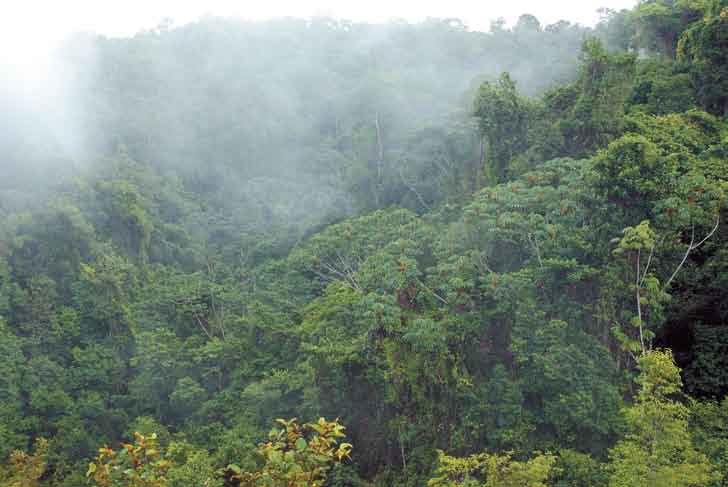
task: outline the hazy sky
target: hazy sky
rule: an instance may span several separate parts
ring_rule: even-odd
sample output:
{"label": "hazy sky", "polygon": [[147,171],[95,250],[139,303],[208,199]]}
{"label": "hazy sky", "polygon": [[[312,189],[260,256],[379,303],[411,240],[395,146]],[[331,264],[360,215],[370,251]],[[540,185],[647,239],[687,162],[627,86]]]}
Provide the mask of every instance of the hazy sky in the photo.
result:
{"label": "hazy sky", "polygon": [[382,21],[392,18],[403,18],[410,21],[418,21],[428,17],[458,17],[473,29],[487,30],[491,20],[503,16],[511,25],[521,13],[535,14],[544,25],[562,19],[592,26],[598,19],[596,11],[599,7],[619,9],[634,6],[635,0],[383,0],[181,0],[10,0],[4,6],[0,22],[0,61],[0,65],[9,63],[17,68],[28,68],[40,62],[40,58],[53,44],[73,31],[92,31],[111,36],[129,36],[142,29],[155,27],[164,17],[171,17],[177,25],[192,21],[205,14],[242,17],[255,19],[284,16],[309,17],[313,15],[325,15],[363,21]]}

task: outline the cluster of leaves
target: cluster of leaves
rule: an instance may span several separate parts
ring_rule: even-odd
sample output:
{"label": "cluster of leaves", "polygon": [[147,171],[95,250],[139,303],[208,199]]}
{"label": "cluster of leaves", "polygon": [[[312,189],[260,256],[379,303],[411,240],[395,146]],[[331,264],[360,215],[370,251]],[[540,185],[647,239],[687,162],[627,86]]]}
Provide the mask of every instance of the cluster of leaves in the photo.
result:
{"label": "cluster of leaves", "polygon": [[[232,479],[238,481],[241,486],[248,487],[260,486],[281,487],[320,487],[324,485],[329,471],[334,464],[350,458],[352,447],[351,443],[339,443],[344,436],[344,428],[338,421],[328,422],[321,417],[317,422],[299,425],[295,419],[287,420],[277,420],[281,428],[272,430],[269,434],[269,441],[259,446],[259,453],[264,459],[264,466],[257,472],[244,472],[236,465],[230,465],[226,468],[233,473]],[[305,430],[312,431],[312,435],[306,435]]]}
{"label": "cluster of leaves", "polygon": [[134,444],[126,443],[117,451],[107,447],[101,448],[95,462],[90,464],[86,475],[99,487],[127,486],[132,487],[166,487],[168,483],[168,470],[173,466],[170,461],[162,457],[158,447],[156,434],[146,437],[136,432]]}
{"label": "cluster of leaves", "polygon": [[4,487],[38,487],[46,474],[47,466],[48,441],[40,437],[35,443],[35,451],[32,453],[16,450],[11,453],[6,468],[0,468],[0,484]]}
{"label": "cluster of leaves", "polygon": [[[146,436],[135,431],[135,443],[125,443],[117,450],[107,447],[101,448],[94,462],[90,463],[86,476],[95,487],[179,487],[193,485],[204,487],[221,487],[225,480],[239,486],[300,487],[321,487],[327,478],[332,466],[350,458],[352,444],[339,442],[344,438],[344,427],[337,421],[329,422],[321,417],[317,422],[300,426],[296,420],[277,420],[281,427],[270,432],[269,441],[260,445],[257,452],[264,462],[259,468],[244,471],[238,464],[231,464],[224,468],[215,468],[207,452],[203,450],[197,450],[185,442],[173,442],[165,447],[160,444],[156,433]],[[38,478],[45,473],[46,466],[44,462],[46,443],[41,443],[33,457],[18,452],[14,454],[11,461],[15,477],[30,481]],[[314,434],[306,435],[304,430],[310,430]],[[19,486],[38,484],[19,483]],[[16,486],[11,482],[8,487]]]}
{"label": "cluster of leaves", "polygon": [[546,482],[549,478],[556,462],[556,457],[549,455],[538,455],[525,462],[513,461],[508,453],[501,455],[477,454],[464,458],[452,458],[438,451],[438,467],[433,478],[428,481],[428,487],[512,487],[520,486],[527,487],[547,487]]}

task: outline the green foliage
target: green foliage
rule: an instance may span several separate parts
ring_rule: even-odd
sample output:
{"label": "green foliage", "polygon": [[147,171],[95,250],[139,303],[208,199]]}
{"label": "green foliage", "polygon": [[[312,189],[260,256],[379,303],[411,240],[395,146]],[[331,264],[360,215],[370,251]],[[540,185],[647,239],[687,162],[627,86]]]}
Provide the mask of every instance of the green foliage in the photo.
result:
{"label": "green foliage", "polygon": [[701,105],[705,110],[718,116],[726,116],[728,112],[728,85],[726,79],[728,72],[725,61],[728,51],[728,7],[725,2],[713,1],[714,9],[700,21],[694,23],[681,35],[677,50],[679,58],[689,62],[693,83],[696,87],[696,92]]}
{"label": "green foliage", "polygon": [[6,458],[12,451],[20,448],[28,440],[23,433],[22,411],[23,407],[21,381],[25,359],[20,346],[20,342],[15,335],[11,333],[4,321],[0,317],[0,458]]}
{"label": "green foliage", "polygon": [[269,442],[262,444],[258,450],[265,463],[259,471],[251,472],[243,472],[237,465],[228,465],[227,470],[232,473],[232,478],[238,481],[241,486],[253,486],[264,485],[274,487],[322,487],[333,464],[337,463],[349,458],[353,446],[348,443],[341,443],[344,428],[338,421],[328,422],[321,417],[316,423],[310,423],[300,426],[295,419],[289,420],[277,420],[281,428],[272,430],[269,435]]}
{"label": "green foliage", "polygon": [[633,12],[633,17],[637,26],[638,44],[669,57],[674,57],[676,52],[677,44],[680,34],[690,23],[700,19],[705,9],[711,2],[704,0],[641,0]]}
{"label": "green foliage", "polygon": [[155,432],[147,436],[134,432],[135,440],[133,444],[124,443],[118,451],[107,447],[100,449],[94,462],[90,463],[86,475],[90,482],[99,487],[180,487],[194,485],[202,487],[222,487],[223,480],[207,451],[197,449],[185,441],[174,441],[166,445],[160,445]]}
{"label": "green foliage", "polygon": [[688,392],[697,396],[717,398],[724,397],[728,388],[728,379],[725,372],[728,366],[725,362],[728,358],[727,350],[728,344],[728,337],[723,327],[710,327],[697,323],[692,329],[694,343],[692,351],[695,357],[684,372]]}
{"label": "green foliage", "polygon": [[611,451],[610,478],[610,487],[644,485],[708,486],[719,477],[706,456],[695,449],[688,428],[689,408],[671,397],[680,391],[682,385],[678,370],[669,351],[654,351],[642,355],[639,360],[640,374],[637,379],[640,388],[635,404],[624,410],[629,432]]}
{"label": "green foliage", "polygon": [[175,464],[169,471],[168,475],[170,487],[188,487],[192,485],[203,487],[222,487],[224,484],[224,480],[220,474],[214,462],[214,460],[206,450],[200,450],[185,442],[179,442],[175,441],[168,446],[167,451],[167,457]]}
{"label": "green foliage", "polygon": [[655,115],[662,115],[687,111],[696,105],[696,98],[690,73],[688,71],[688,65],[684,63],[677,64],[663,58],[651,58],[638,64],[634,86],[628,102],[633,111],[639,109]]}
{"label": "green foliage", "polygon": [[694,401],[690,403],[690,417],[689,421],[690,431],[696,449],[707,456],[720,474],[713,485],[724,486],[728,484],[728,471],[726,467],[728,460],[728,435],[725,428],[728,412],[728,400],[719,401]]}
{"label": "green foliage", "polygon": [[94,462],[90,464],[86,475],[99,487],[165,487],[169,485],[167,474],[173,464],[170,460],[166,459],[158,447],[156,434],[147,437],[135,432],[135,442],[131,444],[122,444],[121,448],[116,451],[107,447],[99,449],[99,453]]}
{"label": "green foliage", "polygon": [[[0,183],[0,461],[5,461],[0,484],[77,487],[94,455],[96,485],[333,485],[476,485],[575,487],[620,485],[715,485],[726,464],[724,332],[728,319],[728,228],[724,204],[728,181],[728,127],[724,119],[725,1],[646,0],[630,11],[608,12],[595,30],[563,22],[547,26],[525,14],[511,30],[496,22],[491,33],[471,31],[455,20],[369,25],[326,19],[241,22],[210,18],[174,30],[163,26],[128,39],[77,37],[62,50],[61,71],[83,83],[78,121],[87,131],[88,149],[45,181],[40,166],[53,163],[50,134],[36,132],[30,148],[21,107],[7,112],[14,125],[0,130],[3,179]],[[339,421],[304,425],[285,420],[258,449],[255,444],[275,417],[341,417],[357,450],[350,460]],[[36,436],[50,439],[42,454],[19,454]],[[673,361],[652,347],[673,347],[684,371],[684,386]],[[138,431],[137,443],[98,451]]]}
{"label": "green foliage", "polygon": [[614,333],[624,349],[634,354],[642,353],[652,348],[652,341],[655,336],[655,330],[664,320],[664,303],[669,299],[669,295],[665,293],[657,278],[649,272],[652,258],[657,243],[655,231],[650,228],[649,221],[645,220],[635,227],[628,227],[624,229],[622,238],[616,239],[617,247],[613,250],[614,255],[624,260],[622,265],[628,268],[623,272],[628,276],[625,288],[635,296],[636,313],[629,319],[629,323],[636,332],[636,338],[634,333],[621,329],[619,325],[615,326]]}
{"label": "green foliage", "polygon": [[557,462],[554,468],[557,472],[556,478],[553,484],[556,487],[606,487],[608,478],[602,464],[588,455],[571,450],[560,450]]}
{"label": "green foliage", "polygon": [[492,174],[492,180],[496,182],[504,182],[508,176],[507,169],[512,159],[526,148],[526,134],[528,129],[531,109],[527,100],[518,95],[515,84],[508,73],[503,73],[496,83],[492,84],[488,82],[482,84],[475,99],[474,114],[477,118],[481,135],[487,139],[487,153],[488,169]]}
{"label": "green foliage", "polygon": [[450,457],[439,450],[438,455],[438,466],[434,473],[434,477],[428,481],[428,487],[514,487],[518,486],[529,487],[546,487],[556,462],[556,457],[548,454],[537,454],[532,458],[524,462],[512,460],[510,453],[500,455],[481,453],[462,458]]}
{"label": "green foliage", "polygon": [[576,157],[583,157],[602,147],[621,133],[623,125],[624,104],[628,98],[635,71],[635,57],[624,53],[609,54],[597,39],[588,39],[583,44],[580,61],[580,71],[577,83],[578,95],[571,110],[558,122],[564,138],[567,154]]}
{"label": "green foliage", "polygon": [[607,150],[599,155],[594,164],[594,171],[597,179],[594,185],[596,190],[603,194],[610,201],[620,205],[631,205],[642,198],[646,201],[655,200],[665,190],[669,191],[669,187],[675,168],[661,161],[656,145],[643,136],[628,134],[609,144]]}
{"label": "green foliage", "polygon": [[0,469],[0,484],[4,487],[39,487],[48,467],[47,465],[48,441],[42,438],[38,438],[35,443],[35,451],[31,454],[18,450],[13,451],[10,456],[7,467]]}

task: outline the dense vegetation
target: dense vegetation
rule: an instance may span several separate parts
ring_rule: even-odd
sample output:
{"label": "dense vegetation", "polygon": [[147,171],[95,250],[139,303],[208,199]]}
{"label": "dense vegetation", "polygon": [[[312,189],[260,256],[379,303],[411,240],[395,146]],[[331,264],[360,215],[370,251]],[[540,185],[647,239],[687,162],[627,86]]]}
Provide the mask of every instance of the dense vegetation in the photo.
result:
{"label": "dense vegetation", "polygon": [[164,25],[126,40],[77,35],[58,53],[56,77],[66,94],[62,104],[40,106],[7,85],[0,96],[8,123],[0,133],[0,453],[0,486],[190,487],[257,486],[603,487],[728,485],[728,231],[725,197],[728,187],[728,2],[724,0],[643,0],[631,11],[609,12],[594,30],[562,22],[544,27],[527,14],[511,29],[496,21],[489,33],[471,32],[457,20],[369,25],[318,19],[256,23],[210,18],[177,29]]}

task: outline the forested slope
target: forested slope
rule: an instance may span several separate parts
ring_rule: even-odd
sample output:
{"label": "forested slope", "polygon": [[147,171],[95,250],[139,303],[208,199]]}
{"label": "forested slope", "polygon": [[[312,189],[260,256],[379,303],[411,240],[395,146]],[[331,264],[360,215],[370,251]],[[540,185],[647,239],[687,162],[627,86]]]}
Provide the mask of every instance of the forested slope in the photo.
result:
{"label": "forested slope", "polygon": [[[181,28],[159,28],[127,39],[80,36],[66,42],[56,67],[71,105],[51,105],[52,117],[10,88],[0,98],[11,117],[0,150],[0,340],[0,486],[36,486],[338,486],[728,486],[728,256],[725,194],[728,189],[728,6],[725,1],[645,0],[629,11],[609,12],[594,30],[562,22],[545,27],[525,14],[511,30],[496,22],[490,33],[471,32],[456,20],[371,25],[323,20],[257,23],[211,18]],[[67,120],[66,132],[51,121]]]}

